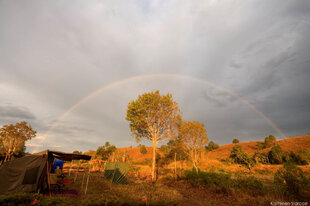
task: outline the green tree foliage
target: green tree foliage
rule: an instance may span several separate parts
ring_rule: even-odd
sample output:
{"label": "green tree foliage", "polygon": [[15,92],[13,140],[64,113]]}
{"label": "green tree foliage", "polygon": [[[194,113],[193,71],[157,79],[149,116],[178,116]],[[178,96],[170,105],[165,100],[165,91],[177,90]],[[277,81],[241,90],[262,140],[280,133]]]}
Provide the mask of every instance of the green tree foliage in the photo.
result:
{"label": "green tree foliage", "polygon": [[156,155],[156,148],[158,143],[165,141],[172,138],[175,138],[177,134],[178,123],[181,119],[180,112],[178,105],[172,98],[172,94],[162,95],[157,91],[155,92],[145,93],[141,95],[135,100],[130,102],[128,106],[127,111],[126,120],[128,120],[132,134],[136,137],[137,141],[139,141],[143,138],[150,140],[153,144],[152,176],[152,180],[155,181]]}
{"label": "green tree foliage", "polygon": [[234,144],[239,143],[239,140],[235,138],[234,138],[232,142]]}
{"label": "green tree foliage", "polygon": [[266,153],[260,152],[256,152],[253,157],[253,158],[257,164],[258,163],[265,164],[269,164],[269,162],[268,155]]}
{"label": "green tree foliage", "polygon": [[74,150],[76,151],[71,152],[74,154],[82,154],[82,151]]}
{"label": "green tree foliage", "polygon": [[219,145],[217,144],[212,141],[210,141],[206,147],[205,145],[205,147],[207,151],[211,151],[216,149],[219,148]]}
{"label": "green tree foliage", "polygon": [[106,142],[105,145],[101,146],[98,147],[96,151],[96,156],[103,160],[108,160],[112,153],[116,151],[116,147],[113,145],[112,145],[108,142]]}
{"label": "green tree foliage", "polygon": [[278,144],[277,146],[274,146],[268,153],[268,158],[270,163],[273,164],[282,164],[283,162],[283,153],[281,148]]}
{"label": "green tree foliage", "polygon": [[242,165],[249,169],[250,173],[251,172],[251,168],[253,167],[255,162],[254,161],[250,156],[242,151],[242,147],[239,145],[235,145],[232,149],[230,156],[230,157],[234,162]]}
{"label": "green tree foliage", "polygon": [[13,155],[19,155],[25,152],[25,141],[29,140],[35,137],[36,135],[36,131],[34,131],[30,125],[29,125],[24,121],[15,124],[5,125],[1,128],[0,129],[0,141],[2,145],[2,151],[4,151],[5,155],[4,161],[7,161],[11,159]]}
{"label": "green tree foliage", "polygon": [[190,158],[192,162],[194,167],[198,174],[198,166],[200,159],[201,153],[205,145],[208,141],[207,134],[207,132],[204,126],[204,124],[196,121],[182,121],[179,131],[179,137],[183,140],[185,145],[187,149],[185,150]]}
{"label": "green tree foliage", "polygon": [[145,145],[141,145],[139,146],[140,148],[140,153],[142,154],[146,154],[147,153],[147,149],[146,149]]}
{"label": "green tree foliage", "polygon": [[310,179],[306,177],[302,170],[292,163],[286,163],[285,165],[276,172],[274,176],[274,180],[275,184],[281,187],[290,195],[298,196],[298,197],[302,195],[305,190],[310,190],[309,186]]}

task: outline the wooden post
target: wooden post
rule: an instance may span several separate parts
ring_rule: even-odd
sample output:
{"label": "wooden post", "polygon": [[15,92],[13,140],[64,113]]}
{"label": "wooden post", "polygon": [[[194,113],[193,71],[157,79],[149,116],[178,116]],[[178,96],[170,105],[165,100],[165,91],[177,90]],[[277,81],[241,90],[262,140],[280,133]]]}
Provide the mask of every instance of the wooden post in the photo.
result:
{"label": "wooden post", "polygon": [[89,169],[86,183],[85,194],[86,196],[88,186],[90,173],[91,169],[91,164],[89,164]]}
{"label": "wooden post", "polygon": [[73,161],[72,159],[69,171],[69,177],[71,175],[71,171],[73,163]]}
{"label": "wooden post", "polygon": [[77,170],[75,174],[74,182],[76,182],[77,176],[79,170],[80,164],[80,159],[79,162]]}

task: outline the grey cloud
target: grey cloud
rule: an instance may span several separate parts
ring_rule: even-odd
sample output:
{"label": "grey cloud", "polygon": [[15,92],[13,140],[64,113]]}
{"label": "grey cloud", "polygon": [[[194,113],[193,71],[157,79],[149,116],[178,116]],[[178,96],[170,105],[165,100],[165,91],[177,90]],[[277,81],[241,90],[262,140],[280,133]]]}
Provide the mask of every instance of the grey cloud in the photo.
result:
{"label": "grey cloud", "polygon": [[[265,114],[290,136],[297,135],[308,130],[309,115],[310,61],[309,57],[310,49],[310,4],[308,0],[294,1],[279,0],[273,1],[179,1],[175,0],[157,1],[18,1],[0,1],[0,82],[0,103],[12,102],[12,107],[0,106],[2,116],[1,123],[25,118],[38,130],[39,134],[44,134],[55,121],[86,96],[98,89],[126,78],[138,75],[157,73],[176,73],[201,78],[222,86],[238,94],[249,101]],[[141,93],[158,89],[163,93],[172,93],[182,110],[185,119],[203,121],[206,126],[210,137],[222,144],[229,142],[232,137],[237,136],[244,140],[260,138],[276,131],[254,111],[237,99],[216,89],[197,82],[178,77],[172,78],[161,77],[119,82],[117,86],[107,89],[94,97],[88,99],[64,117],[43,142],[42,149],[50,146],[61,145],[64,151],[72,151],[71,146],[84,151],[107,141],[120,146],[135,145],[135,140],[130,135],[128,123],[124,119],[127,104]],[[25,107],[19,107],[21,101]]]}
{"label": "grey cloud", "polygon": [[9,119],[22,120],[32,120],[36,119],[36,116],[26,108],[25,107],[21,107],[9,105],[0,105],[0,114],[1,118]]}

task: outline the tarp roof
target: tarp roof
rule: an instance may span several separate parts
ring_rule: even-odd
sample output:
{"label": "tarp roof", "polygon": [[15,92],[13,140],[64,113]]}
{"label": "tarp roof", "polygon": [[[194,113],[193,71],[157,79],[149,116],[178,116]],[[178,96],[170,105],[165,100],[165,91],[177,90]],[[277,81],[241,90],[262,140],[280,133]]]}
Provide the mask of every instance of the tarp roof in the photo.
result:
{"label": "tarp roof", "polygon": [[46,154],[49,156],[47,157],[52,157],[66,161],[77,160],[90,160],[92,156],[80,154],[66,153],[58,151],[46,150],[38,153],[33,154],[36,155],[41,155]]}

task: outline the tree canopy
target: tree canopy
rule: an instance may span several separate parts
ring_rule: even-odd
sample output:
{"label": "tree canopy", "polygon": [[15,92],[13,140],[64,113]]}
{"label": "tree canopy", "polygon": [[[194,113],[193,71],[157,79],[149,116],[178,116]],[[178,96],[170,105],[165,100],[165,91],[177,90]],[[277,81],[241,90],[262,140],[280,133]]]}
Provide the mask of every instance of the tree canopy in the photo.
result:
{"label": "tree canopy", "polygon": [[25,141],[29,140],[35,137],[36,135],[36,131],[34,131],[30,125],[29,125],[24,121],[14,124],[4,125],[0,130],[0,141],[2,145],[2,149],[5,153],[5,157],[4,161],[6,161],[10,160],[13,155],[17,155],[22,152],[24,152],[25,146]]}

